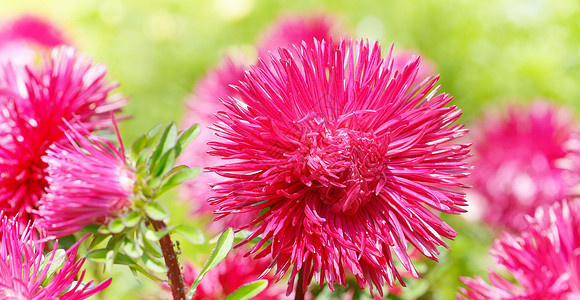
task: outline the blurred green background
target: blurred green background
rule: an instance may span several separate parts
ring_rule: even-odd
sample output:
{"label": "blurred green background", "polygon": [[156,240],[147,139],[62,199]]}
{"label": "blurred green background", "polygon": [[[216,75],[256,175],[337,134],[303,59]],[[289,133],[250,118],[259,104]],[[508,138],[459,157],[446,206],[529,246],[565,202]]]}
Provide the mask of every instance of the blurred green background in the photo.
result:
{"label": "blurred green background", "polygon": [[[425,57],[437,65],[443,91],[455,97],[454,103],[464,110],[463,122],[468,123],[485,111],[512,102],[526,102],[540,98],[567,105],[577,112],[580,95],[580,3],[575,0],[499,0],[477,1],[456,0],[442,1],[348,1],[344,0],[314,1],[303,0],[283,1],[249,0],[167,1],[67,0],[5,1],[0,2],[1,18],[12,17],[21,13],[31,13],[48,17],[57,23],[77,46],[98,61],[108,65],[110,78],[121,83],[120,91],[132,100],[124,111],[133,118],[120,124],[123,138],[128,143],[154,125],[161,122],[179,121],[184,109],[183,101],[199,78],[218,63],[222,54],[232,48],[252,46],[266,27],[283,14],[305,14],[325,12],[335,17],[353,36],[380,40],[385,50],[394,40],[396,49],[416,49]],[[451,299],[456,291],[458,276],[479,273],[490,263],[486,254],[494,233],[481,226],[471,224],[457,216],[446,218],[459,233],[456,241],[450,242],[451,252],[442,249],[441,264],[427,263],[426,280],[409,283],[427,299]],[[119,279],[104,299],[127,299],[133,291],[140,289],[139,284],[133,281],[127,294],[118,293],[130,286]]]}

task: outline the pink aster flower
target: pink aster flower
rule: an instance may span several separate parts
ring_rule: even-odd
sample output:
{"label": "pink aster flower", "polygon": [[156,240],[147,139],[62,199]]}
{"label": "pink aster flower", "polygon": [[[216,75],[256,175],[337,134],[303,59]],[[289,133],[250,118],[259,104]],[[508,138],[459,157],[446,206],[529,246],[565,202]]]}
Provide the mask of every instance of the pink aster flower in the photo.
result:
{"label": "pink aster flower", "polygon": [[[230,254],[219,264],[207,273],[197,288],[192,300],[217,300],[224,299],[241,286],[259,279],[267,279],[269,283],[267,288],[252,299],[260,300],[266,300],[287,299],[284,295],[284,289],[274,284],[275,279],[272,275],[266,274],[264,278],[260,278],[263,272],[268,266],[269,262],[264,259],[253,259],[244,256],[241,251],[237,251]],[[184,282],[186,287],[191,286],[199,274],[199,269],[189,262],[185,262],[183,269]],[[166,291],[169,291],[169,286],[165,284],[163,286]]]}
{"label": "pink aster flower", "polygon": [[47,186],[46,175],[46,164],[41,158],[53,142],[66,139],[62,130],[65,120],[74,120],[90,131],[112,127],[111,112],[119,111],[126,101],[117,97],[110,96],[110,92],[117,86],[105,80],[106,68],[102,65],[93,65],[91,61],[71,48],[63,47],[53,49],[50,57],[45,59],[42,66],[27,65],[25,73],[11,72],[9,68],[3,70],[11,85],[0,89],[0,208],[8,215],[20,214],[26,221],[37,204]]}
{"label": "pink aster flower", "polygon": [[409,243],[430,259],[437,260],[437,246],[446,246],[444,238],[454,238],[456,232],[438,217],[434,211],[456,214],[464,212],[465,196],[456,188],[465,186],[457,180],[466,176],[469,168],[464,161],[468,156],[469,146],[451,142],[467,133],[462,124],[453,124],[462,114],[456,106],[445,106],[453,99],[447,94],[437,94],[437,77],[429,77],[410,90],[418,70],[419,58],[400,69],[394,69],[391,52],[386,59],[381,58],[380,45],[342,40],[338,45],[328,41],[316,42],[313,47],[303,46],[296,52],[280,49],[280,59],[273,59],[270,67],[254,67],[238,87],[240,97],[223,100],[229,112],[219,112],[215,130],[225,140],[212,143],[212,154],[237,161],[210,169],[227,179],[214,188],[221,194],[210,201],[219,217],[249,212],[260,212],[252,222],[243,227],[254,231],[245,241],[260,236],[262,240],[249,252],[272,257],[278,280],[291,268],[289,291],[293,288],[294,277],[301,272],[304,291],[313,278],[323,286],[325,280],[332,290],[335,283],[345,285],[345,272],[351,272],[361,288],[375,285],[382,295],[382,284],[394,285],[402,277],[394,262],[395,258],[415,277],[419,276],[408,255]]}
{"label": "pink aster flower", "polygon": [[[23,230],[15,219],[6,217],[0,211],[0,300],[19,299],[42,300],[49,299],[74,300],[85,299],[98,293],[110,285],[111,279],[105,281],[95,286],[90,282],[83,285],[82,280],[85,274],[81,269],[85,259],[76,260],[77,251],[79,242],[65,252],[58,252],[56,242],[50,255],[44,256],[43,251],[45,244],[37,239],[36,233],[31,226],[26,226]],[[61,261],[63,266],[57,268]]]}
{"label": "pink aster flower", "polygon": [[80,231],[85,226],[91,224],[106,224],[112,218],[118,216],[121,211],[132,205],[131,197],[133,193],[136,175],[134,170],[126,165],[123,147],[118,149],[106,139],[92,135],[85,131],[82,134],[67,123],[70,131],[64,131],[69,140],[67,143],[59,142],[52,144],[42,159],[47,165],[47,175],[48,188],[39,203],[38,213],[40,217],[38,221],[38,227],[46,230],[48,235],[59,237]]}
{"label": "pink aster flower", "polygon": [[510,107],[505,116],[488,116],[481,122],[478,130],[474,131],[473,137],[474,145],[474,174],[472,178],[474,190],[483,202],[483,217],[485,221],[497,226],[505,226],[513,230],[520,230],[524,228],[523,215],[532,214],[538,206],[551,203],[573,193],[573,187],[580,183],[580,155],[580,136],[574,132],[571,115],[563,109],[558,109],[544,102],[535,102],[530,107],[516,106]]}
{"label": "pink aster flower", "polygon": [[460,278],[467,287],[459,289],[462,294],[457,296],[462,299],[489,299],[493,300],[506,299],[578,299],[580,295],[580,258],[578,250],[580,246],[580,200],[567,200],[554,203],[549,207],[543,206],[536,210],[535,216],[526,216],[527,229],[518,236],[507,233],[495,241],[491,255],[496,259],[498,264],[505,268],[515,281],[500,275],[494,271],[490,271],[489,284],[479,276],[472,278]]}
{"label": "pink aster flower", "polygon": [[33,63],[38,56],[38,50],[46,50],[61,45],[69,44],[63,33],[53,24],[47,20],[33,15],[23,15],[0,25],[0,64],[4,64],[9,62],[14,65],[23,65],[29,63]]}
{"label": "pink aster flower", "polygon": [[257,46],[258,50],[258,56],[264,59],[268,62],[269,53],[278,54],[278,48],[293,49],[293,45],[299,46],[304,42],[312,48],[314,39],[319,40],[329,40],[332,34],[336,37],[341,35],[337,21],[327,15],[319,14],[320,15],[302,16],[294,16],[288,15],[282,17],[273,24],[268,30],[263,33]]}

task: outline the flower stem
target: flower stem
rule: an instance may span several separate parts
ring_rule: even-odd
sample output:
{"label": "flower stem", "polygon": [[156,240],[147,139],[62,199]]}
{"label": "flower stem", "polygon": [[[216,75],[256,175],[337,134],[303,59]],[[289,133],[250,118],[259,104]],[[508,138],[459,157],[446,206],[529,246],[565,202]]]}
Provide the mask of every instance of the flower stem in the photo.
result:
{"label": "flower stem", "polygon": [[[167,234],[160,239],[160,244],[162,252],[164,257],[165,263],[168,268],[167,274],[168,276],[169,282],[174,300],[186,300],[185,291],[185,287],[182,274],[177,255],[175,251],[174,246],[169,234]],[[161,231],[166,229],[166,224],[162,221],[150,220],[151,224],[156,231]]]}
{"label": "flower stem", "polygon": [[306,291],[303,288],[303,274],[304,269],[303,269],[298,272],[298,279],[295,294],[295,300],[304,300]]}

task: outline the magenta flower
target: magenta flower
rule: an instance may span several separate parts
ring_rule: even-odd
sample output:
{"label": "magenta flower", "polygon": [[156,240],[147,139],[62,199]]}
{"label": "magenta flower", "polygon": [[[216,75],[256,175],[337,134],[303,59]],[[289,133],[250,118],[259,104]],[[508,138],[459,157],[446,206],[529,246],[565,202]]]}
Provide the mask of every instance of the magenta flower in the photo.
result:
{"label": "magenta flower", "polygon": [[[261,278],[263,271],[268,267],[269,263],[266,259],[253,259],[244,256],[241,251],[237,251],[231,253],[219,264],[207,273],[197,288],[192,300],[219,300],[224,299],[241,286],[259,279],[267,279],[269,283],[267,288],[252,299],[260,300],[266,300],[287,299],[284,295],[284,289],[274,284],[275,279],[272,275],[268,274]],[[183,269],[184,282],[186,287],[192,286],[200,270],[189,262],[185,262]],[[162,285],[166,291],[169,291],[169,286],[166,284]]]}
{"label": "magenta flower", "polygon": [[464,185],[457,180],[467,175],[468,167],[464,161],[468,156],[468,145],[449,143],[467,133],[463,125],[453,124],[462,113],[454,106],[445,107],[453,98],[445,94],[436,95],[436,77],[429,77],[410,91],[410,86],[418,72],[419,58],[411,62],[402,69],[393,69],[391,52],[386,59],[381,58],[380,46],[344,40],[337,44],[328,41],[316,42],[312,49],[304,45],[296,53],[280,49],[280,59],[273,59],[270,67],[254,67],[238,87],[239,98],[228,98],[223,101],[229,112],[219,112],[215,131],[226,140],[212,143],[212,154],[236,161],[210,169],[228,179],[214,187],[220,195],[209,201],[216,206],[217,218],[248,212],[260,213],[252,222],[243,227],[254,231],[245,241],[261,236],[261,241],[249,252],[272,257],[278,280],[292,267],[289,285],[291,291],[297,273],[303,274],[303,289],[314,279],[322,285],[326,281],[332,290],[335,283],[345,285],[345,272],[352,272],[361,288],[375,285],[381,294],[383,284],[394,285],[402,277],[394,262],[394,255],[414,277],[419,277],[408,255],[409,242],[429,259],[437,260],[437,246],[446,246],[444,238],[455,238],[455,231],[434,214],[432,210],[455,214],[464,212],[464,194],[455,190]]}
{"label": "magenta flower", "polygon": [[460,288],[461,295],[457,295],[461,299],[577,299],[580,295],[580,257],[578,251],[580,247],[580,205],[579,200],[572,200],[554,203],[549,207],[541,207],[536,210],[535,217],[527,216],[526,221],[527,229],[517,236],[507,233],[495,241],[491,254],[513,277],[515,281],[502,276],[494,271],[490,271],[489,284],[479,276],[472,278],[460,278],[467,288]]}
{"label": "magenta flower", "polygon": [[105,81],[106,69],[103,65],[95,65],[71,48],[61,47],[53,50],[50,57],[45,59],[42,66],[27,65],[26,72],[10,72],[10,67],[3,70],[8,79],[9,86],[0,89],[0,210],[4,210],[6,214],[12,216],[19,213],[25,220],[31,218],[30,213],[35,209],[47,186],[46,175],[46,163],[40,159],[53,142],[66,139],[62,130],[65,120],[74,120],[90,131],[112,127],[111,112],[119,111],[126,101],[109,95],[116,86]]}
{"label": "magenta flower", "polygon": [[544,102],[537,102],[528,107],[514,106],[509,108],[506,116],[498,117],[487,116],[480,124],[480,128],[474,132],[473,138],[475,155],[473,163],[475,167],[473,181],[474,190],[483,201],[483,217],[485,221],[497,226],[504,226],[513,230],[522,230],[525,226],[524,215],[533,213],[538,206],[551,203],[573,193],[573,187],[580,183],[580,179],[577,174],[580,174],[580,138],[574,131],[571,116],[562,109],[558,109]]}
{"label": "magenta flower", "polygon": [[91,135],[87,132],[80,133],[69,125],[69,130],[64,132],[70,141],[66,143],[56,142],[51,145],[46,155],[42,159],[47,165],[47,175],[48,189],[39,202],[38,213],[40,217],[38,221],[38,227],[44,229],[49,236],[60,237],[80,231],[85,226],[91,224],[106,224],[133,203],[130,198],[132,198],[136,175],[134,170],[126,165],[123,147],[118,149],[109,141],[100,137]]}
{"label": "magenta flower", "polygon": [[0,25],[0,65],[9,62],[14,65],[23,65],[29,63],[33,63],[38,56],[38,50],[46,50],[61,45],[70,44],[61,31],[49,21],[32,15],[24,15]]}
{"label": "magenta flower", "polygon": [[[79,242],[66,251],[57,251],[57,242],[54,246],[50,255],[44,256],[43,251],[45,244],[37,239],[34,229],[28,225],[22,230],[19,222],[0,213],[0,300],[19,299],[42,300],[48,299],[75,300],[85,299],[98,293],[110,285],[111,278],[95,286],[90,282],[83,285],[82,280],[85,274],[81,269],[85,259],[75,261]],[[62,266],[58,268],[61,262]]]}
{"label": "magenta flower", "polygon": [[278,20],[266,31],[262,35],[258,44],[258,56],[268,62],[269,53],[278,54],[278,48],[294,49],[292,45],[299,46],[304,42],[311,48],[314,44],[314,39],[319,40],[329,40],[330,36],[341,37],[342,31],[338,29],[339,25],[334,19],[327,15],[319,14],[320,15],[302,16],[294,16],[288,15],[282,17]]}

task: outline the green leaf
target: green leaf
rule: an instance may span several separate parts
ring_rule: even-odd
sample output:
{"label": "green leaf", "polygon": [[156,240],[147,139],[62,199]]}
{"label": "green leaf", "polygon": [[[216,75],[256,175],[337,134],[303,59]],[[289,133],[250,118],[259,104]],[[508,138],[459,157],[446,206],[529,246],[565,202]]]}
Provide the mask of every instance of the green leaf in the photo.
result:
{"label": "green leaf", "polygon": [[143,251],[140,246],[133,241],[129,239],[126,239],[124,245],[123,244],[123,249],[126,255],[134,259],[138,259],[139,258],[143,255]]}
{"label": "green leaf", "polygon": [[230,250],[232,249],[234,240],[234,233],[232,228],[227,228],[221,235],[217,242],[215,247],[212,251],[208,260],[200,272],[198,276],[192,285],[186,297],[188,299],[192,299],[196,289],[200,282],[207,273],[226,257]]}
{"label": "green leaf", "polygon": [[49,252],[43,257],[41,266],[38,270],[44,270],[44,269],[50,261],[50,265],[49,269],[43,282],[43,284],[49,282],[52,275],[55,272],[62,266],[65,261],[67,257],[66,255],[66,251],[63,249],[56,249],[56,252],[54,252],[54,256],[51,262],[50,259],[53,253],[53,251]]}
{"label": "green leaf", "polygon": [[138,157],[139,153],[145,148],[148,140],[146,136],[144,135],[142,135],[132,144],[131,149],[133,156],[134,157]]}
{"label": "green leaf", "polygon": [[150,140],[157,136],[159,133],[162,127],[162,124],[160,123],[156,125],[145,134],[146,138]]}
{"label": "green leaf", "polygon": [[163,257],[162,251],[158,243],[152,241],[146,238],[142,238],[142,246],[144,251],[146,252],[151,256],[157,257],[159,258]]}
{"label": "green leaf", "polygon": [[107,238],[110,237],[107,235],[97,234],[95,235],[94,235],[88,247],[88,250],[95,248],[97,246]]}
{"label": "green leaf", "polygon": [[226,298],[226,300],[246,300],[250,299],[258,294],[265,289],[268,285],[268,281],[264,279],[258,280],[253,282],[242,285]]}
{"label": "green leaf", "polygon": [[165,182],[156,194],[157,197],[169,190],[190,179],[193,178],[201,173],[201,168],[186,168],[188,169],[183,169],[170,177]]}
{"label": "green leaf", "polygon": [[198,228],[191,226],[183,224],[184,225],[179,225],[175,227],[175,232],[182,236],[184,238],[188,241],[193,244],[198,244],[196,245],[202,244],[205,242],[205,238],[202,232]]}
{"label": "green leaf", "polygon": [[108,228],[110,232],[115,234],[118,233],[122,232],[125,228],[123,221],[121,218],[117,218],[113,220],[108,224]]}
{"label": "green leaf", "polygon": [[82,231],[86,233],[92,234],[94,235],[99,233],[98,230],[101,225],[95,224],[91,224],[84,226],[82,229]]}
{"label": "green leaf", "polygon": [[142,257],[144,264],[145,262],[145,267],[149,270],[158,273],[166,273],[168,269],[165,265],[157,261],[146,254],[145,253]]}
{"label": "green leaf", "polygon": [[199,124],[195,124],[190,127],[182,132],[178,139],[175,147],[176,151],[176,156],[179,156],[192,141],[198,136],[200,132],[200,128]]}
{"label": "green leaf", "polygon": [[152,174],[154,168],[157,164],[158,159],[165,153],[170,149],[174,147],[176,142],[177,136],[177,129],[176,124],[172,122],[166,128],[161,136],[159,143],[152,154],[149,160],[150,168],[149,170]]}
{"label": "green leaf", "polygon": [[166,208],[162,205],[158,203],[154,202],[148,202],[145,207],[145,211],[148,217],[154,220],[161,221],[165,219],[169,216],[169,214]]}
{"label": "green leaf", "polygon": [[[106,261],[107,254],[112,250],[106,249],[98,249],[96,250],[91,251],[86,255],[87,259],[88,259],[94,262],[104,264]],[[127,256],[121,253],[119,253],[115,256],[114,260],[114,263],[119,265],[123,265],[132,266],[138,264],[134,260]]]}
{"label": "green leaf", "polygon": [[173,148],[168,151],[162,156],[157,165],[154,169],[152,173],[152,176],[157,177],[161,176],[166,173],[170,171],[174,166],[176,159],[176,150]]}
{"label": "green leaf", "polygon": [[123,222],[124,226],[131,228],[137,225],[141,219],[141,215],[138,212],[134,211],[133,211],[123,217]]}

